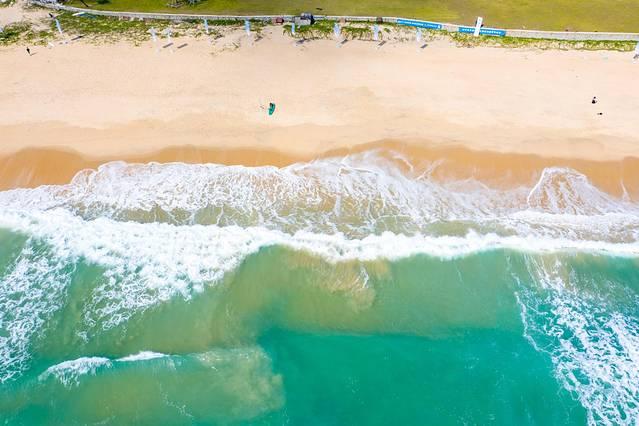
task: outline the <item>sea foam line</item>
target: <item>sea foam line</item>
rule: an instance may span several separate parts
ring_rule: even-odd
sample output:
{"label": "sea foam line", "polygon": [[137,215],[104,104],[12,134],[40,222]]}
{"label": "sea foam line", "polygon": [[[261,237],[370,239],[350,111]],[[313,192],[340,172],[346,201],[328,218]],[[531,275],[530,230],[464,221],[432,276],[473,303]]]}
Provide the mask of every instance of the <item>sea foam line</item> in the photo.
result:
{"label": "sea foam line", "polygon": [[138,362],[167,357],[166,354],[149,351],[142,351],[138,353],[114,359],[103,357],[94,356],[90,357],[81,357],[76,359],[64,361],[47,368],[38,378],[42,381],[50,377],[54,377],[68,387],[79,384],[80,377],[84,375],[93,375],[101,368],[111,368],[117,362]]}
{"label": "sea foam line", "polygon": [[80,377],[89,374],[94,375],[99,368],[111,368],[111,362],[108,358],[98,357],[83,357],[76,359],[62,362],[50,367],[37,378],[42,382],[50,377],[55,378],[67,387],[78,386]]}
{"label": "sea foam line", "polygon": [[639,256],[639,242],[614,242],[532,236],[485,234],[470,231],[464,236],[449,236],[407,235],[388,232],[359,239],[349,239],[340,233],[324,234],[302,231],[291,234],[262,227],[179,225],[152,223],[122,222],[104,218],[86,221],[61,208],[44,212],[0,212],[0,227],[13,230],[41,239],[56,248],[59,254],[73,258],[81,257],[102,266],[125,267],[126,261],[147,260],[147,265],[158,266],[164,262],[185,268],[184,272],[193,280],[210,279],[215,276],[199,273],[193,266],[203,267],[208,264],[211,269],[224,269],[225,262],[257,252],[260,248],[277,245],[314,254],[332,262],[352,261],[394,260],[421,254],[444,259],[449,259],[497,249],[506,249],[529,253],[550,253],[570,251],[629,257]]}
{"label": "sea foam line", "polygon": [[[339,158],[324,159],[282,167],[251,167],[210,164],[129,164],[122,162],[107,163],[94,170],[80,172],[70,184],[0,192],[0,206],[18,210],[46,210],[61,207],[89,219],[108,217],[120,220],[157,221],[179,224],[199,223],[220,225],[259,226],[291,232],[304,230],[320,233],[342,232],[356,239],[387,230],[398,233],[411,233],[437,222],[450,221],[493,222],[513,229],[520,224],[512,218],[522,212],[590,217],[590,233],[596,239],[604,236],[613,224],[613,240],[619,234],[623,239],[633,232],[623,229],[623,220],[611,220],[610,214],[622,215],[625,222],[639,229],[639,205],[610,195],[598,189],[582,174],[567,168],[547,168],[542,171],[536,182],[511,188],[494,188],[474,179],[443,182],[432,179],[431,174],[437,162],[417,170],[405,159],[397,159],[394,153],[372,151]],[[536,226],[533,215],[528,216],[534,222],[523,225]]]}
{"label": "sea foam line", "polygon": [[106,282],[93,292],[94,304],[86,307],[89,323],[99,323],[108,328],[126,321],[131,313],[180,294],[186,299],[218,282],[229,272],[237,268],[246,257],[266,247],[278,246],[320,257],[329,262],[395,260],[420,255],[426,255],[442,259],[451,259],[486,251],[503,249],[531,253],[577,252],[629,257],[639,257],[639,242],[622,243],[528,236],[503,236],[470,232],[464,236],[449,236],[403,235],[388,232],[359,239],[350,239],[341,234],[320,234],[303,231],[290,234],[261,227],[180,226],[161,223],[120,222],[105,218],[87,221],[63,209],[48,211],[0,212],[0,227],[17,231],[48,244],[61,265],[81,260],[105,268]]}

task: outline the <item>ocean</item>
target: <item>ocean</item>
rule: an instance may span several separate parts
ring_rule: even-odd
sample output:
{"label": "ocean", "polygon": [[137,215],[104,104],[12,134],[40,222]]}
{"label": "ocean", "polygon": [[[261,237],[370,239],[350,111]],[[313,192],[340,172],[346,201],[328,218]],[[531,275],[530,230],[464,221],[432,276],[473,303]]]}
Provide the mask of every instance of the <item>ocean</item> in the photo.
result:
{"label": "ocean", "polygon": [[471,179],[435,179],[436,164],[416,166],[397,152],[376,150],[279,167],[250,167],[209,164],[130,164],[118,161],[78,174],[69,184],[0,191],[0,425],[140,424],[369,425],[403,424],[636,425],[639,418],[639,204],[625,193],[618,197],[603,191],[577,170],[557,167],[534,170],[529,181],[506,184]]}

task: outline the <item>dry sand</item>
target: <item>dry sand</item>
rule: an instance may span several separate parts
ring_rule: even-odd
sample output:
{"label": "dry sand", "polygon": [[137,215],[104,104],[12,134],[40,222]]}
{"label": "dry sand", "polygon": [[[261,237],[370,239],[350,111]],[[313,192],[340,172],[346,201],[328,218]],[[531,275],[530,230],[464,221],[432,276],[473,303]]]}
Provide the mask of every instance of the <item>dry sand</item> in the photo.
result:
{"label": "dry sand", "polygon": [[0,27],[4,27],[11,24],[19,22],[27,22],[39,29],[45,29],[48,27],[47,23],[42,19],[48,15],[48,11],[40,8],[26,8],[26,0],[17,0],[9,6],[4,6],[0,7]]}
{"label": "dry sand", "polygon": [[[369,144],[392,140],[396,149],[424,151],[424,158],[451,147],[493,152],[484,167],[500,164],[512,173],[522,164],[574,164],[602,174],[597,180],[615,179],[611,189],[614,193],[621,177],[637,193],[637,161],[625,157],[639,157],[639,97],[635,93],[639,77],[639,63],[633,62],[631,53],[608,52],[511,50],[498,48],[458,48],[445,41],[432,42],[423,50],[413,42],[387,44],[381,47],[372,42],[351,41],[339,47],[335,41],[312,41],[301,45],[282,34],[280,27],[270,27],[261,41],[251,41],[240,30],[212,43],[205,39],[177,39],[173,47],[156,49],[152,43],[94,45],[78,42],[34,49],[36,55],[29,57],[21,46],[0,49],[0,180],[2,188],[65,181],[79,169],[113,159],[177,161],[216,161],[249,164],[282,164],[332,153],[364,149]],[[270,101],[277,103],[276,113],[270,118],[265,109]],[[474,154],[471,163],[489,154]],[[595,106],[590,102],[594,95],[600,100]]]}

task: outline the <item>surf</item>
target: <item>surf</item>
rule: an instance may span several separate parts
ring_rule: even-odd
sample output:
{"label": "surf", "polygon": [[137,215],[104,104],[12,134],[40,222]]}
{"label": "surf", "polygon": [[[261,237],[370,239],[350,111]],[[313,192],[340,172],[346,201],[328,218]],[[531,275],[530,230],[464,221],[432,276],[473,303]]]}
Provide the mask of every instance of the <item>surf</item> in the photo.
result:
{"label": "surf", "polygon": [[[556,167],[540,169],[526,182],[507,183],[470,178],[445,180],[435,175],[439,163],[415,165],[398,153],[373,151],[280,167],[250,167],[213,164],[131,164],[116,162],[79,173],[69,184],[0,191],[0,388],[0,403],[16,406],[11,392],[26,395],[52,386],[68,397],[93,382],[127,380],[126,363],[138,365],[145,380],[183,365],[198,369],[200,353],[215,359],[231,354],[228,375],[269,390],[244,407],[249,418],[223,408],[217,422],[278,418],[287,403],[287,377],[298,377],[276,360],[300,341],[322,347],[326,334],[338,345],[362,344],[358,336],[375,336],[383,346],[396,339],[429,356],[423,345],[460,345],[483,360],[491,350],[464,334],[494,339],[504,349],[525,353],[550,389],[569,406],[574,400],[589,423],[622,423],[637,417],[636,378],[638,319],[639,206],[627,195],[615,196],[605,192],[576,170]],[[247,356],[258,360],[260,378],[244,376],[240,368]],[[532,419],[548,419],[534,404],[525,406]],[[195,393],[180,406],[197,408],[203,403]],[[478,366],[490,381],[504,373]],[[484,417],[469,408],[468,422]],[[216,390],[236,401],[231,391],[221,387]],[[311,356],[308,360],[321,369],[321,360]],[[571,408],[558,416],[572,419]],[[31,412],[24,405],[15,415]],[[602,388],[612,397],[602,400]]]}

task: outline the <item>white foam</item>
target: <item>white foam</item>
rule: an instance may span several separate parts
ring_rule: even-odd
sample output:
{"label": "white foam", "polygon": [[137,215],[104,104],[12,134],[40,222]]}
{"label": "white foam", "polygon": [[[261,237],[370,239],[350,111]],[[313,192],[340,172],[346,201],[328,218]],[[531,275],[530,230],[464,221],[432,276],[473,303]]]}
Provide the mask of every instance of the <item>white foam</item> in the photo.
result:
{"label": "white foam", "polygon": [[242,259],[264,247],[278,245],[315,254],[333,262],[358,260],[397,259],[423,254],[446,259],[494,249],[510,249],[534,253],[547,253],[563,251],[578,251],[634,257],[639,255],[639,242],[621,243],[514,235],[480,234],[472,231],[463,236],[448,236],[404,235],[388,232],[359,239],[350,239],[342,234],[320,234],[303,231],[290,234],[261,227],[176,226],[171,224],[123,222],[103,218],[87,221],[61,209],[44,212],[0,212],[0,226],[17,231],[41,240],[54,247],[57,255],[71,260],[82,258],[94,264],[103,266],[117,276],[137,270],[136,275],[151,288],[162,288],[166,280],[172,281],[176,289],[189,293],[192,285],[202,283],[219,280],[228,270],[235,268]]}
{"label": "white foam", "polygon": [[628,211],[630,205],[614,198],[599,190],[590,183],[586,176],[570,169],[564,168],[546,168],[542,172],[538,181],[529,193],[526,199],[528,206],[539,211],[577,215],[593,215],[609,213],[619,213]]}
{"label": "white foam", "polygon": [[326,234],[341,232],[349,237],[358,238],[387,231],[410,234],[434,232],[434,225],[455,221],[459,227],[481,223],[493,232],[534,229],[536,233],[554,235],[559,230],[547,221],[536,223],[534,213],[587,218],[589,226],[572,230],[569,222],[561,225],[578,238],[627,241],[633,237],[623,225],[639,227],[639,205],[612,197],[593,186],[586,177],[570,169],[550,168],[543,170],[537,182],[511,189],[496,189],[474,180],[439,182],[431,179],[434,163],[417,169],[396,153],[372,151],[339,158],[324,159],[280,168],[180,164],[128,164],[121,162],[108,163],[93,171],[80,172],[69,185],[0,192],[0,204],[8,208],[45,210],[62,207],[86,218],[108,217],[119,220],[156,221],[183,224],[192,223],[262,227],[293,233],[301,230]]}
{"label": "white foam", "polygon": [[0,281],[0,330],[4,331],[0,335],[0,384],[17,376],[29,366],[29,352],[31,341],[37,331],[41,329],[50,319],[53,314],[63,305],[66,288],[70,281],[71,271],[64,269],[65,263],[58,262],[54,254],[42,249],[34,249],[28,243]]}
{"label": "white foam", "polygon": [[[75,359],[61,362],[50,367],[39,376],[39,380],[43,381],[52,376],[68,387],[77,386],[82,376],[87,375],[95,375],[98,369],[105,368],[109,368],[113,366],[113,360],[103,357],[82,357]],[[138,353],[122,357],[115,360],[115,362],[136,362],[149,360],[166,357],[167,355],[160,353],[148,351],[142,351]]]}
{"label": "white foam", "polygon": [[[639,417],[639,336],[639,323],[637,319],[622,312],[608,294],[619,284],[608,282],[589,291],[583,283],[579,283],[575,275],[556,259],[554,265],[528,259],[529,271],[541,289],[522,287],[518,300],[522,309],[522,319],[525,326],[525,335],[536,349],[549,355],[555,367],[555,374],[559,382],[580,401],[587,411],[589,425],[634,425]],[[631,295],[630,306],[637,306],[639,299]]]}
{"label": "white foam", "polygon": [[130,355],[120,358],[118,358],[117,361],[122,362],[129,362],[142,361],[160,358],[167,356],[165,354],[149,351],[142,351],[134,355]]}
{"label": "white foam", "polygon": [[66,386],[69,387],[78,385],[81,377],[88,374],[94,375],[99,368],[107,368],[111,366],[111,362],[108,358],[96,357],[82,357],[74,360],[65,361],[48,368],[48,369],[39,376],[39,380],[45,380],[50,377],[54,377]]}
{"label": "white foam", "polygon": [[[37,377],[41,383],[53,378],[68,388],[77,387],[85,376],[94,376],[108,369],[114,368],[117,363],[132,363],[164,358],[168,359],[174,369],[186,363],[195,363],[207,370],[214,370],[219,376],[218,385],[234,393],[243,401],[249,401],[249,407],[254,408],[253,403],[282,405],[282,384],[281,377],[272,371],[271,360],[262,348],[254,346],[231,348],[217,348],[206,352],[176,355],[167,355],[160,353],[145,351],[113,360],[105,357],[83,357],[58,363],[48,368]],[[205,379],[211,379],[211,375]]]}

